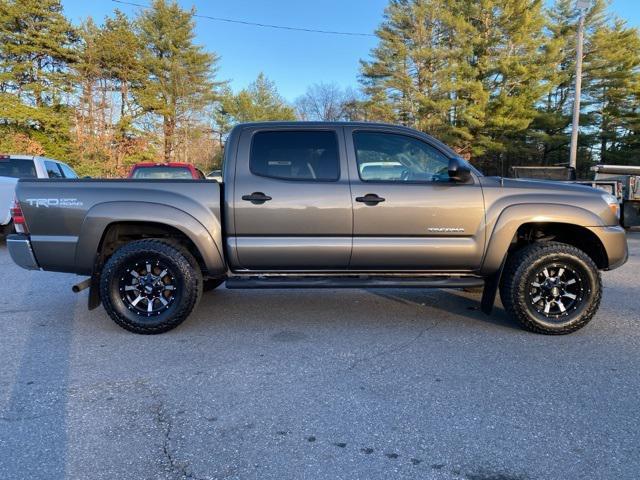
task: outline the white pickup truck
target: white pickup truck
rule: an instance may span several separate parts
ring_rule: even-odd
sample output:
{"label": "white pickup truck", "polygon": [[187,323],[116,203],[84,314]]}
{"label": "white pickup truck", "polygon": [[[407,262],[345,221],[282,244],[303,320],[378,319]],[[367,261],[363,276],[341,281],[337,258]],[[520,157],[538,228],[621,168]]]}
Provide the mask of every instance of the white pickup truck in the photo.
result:
{"label": "white pickup truck", "polygon": [[41,178],[52,178],[61,179],[79,178],[74,170],[63,162],[49,158],[37,156],[15,155],[0,155],[0,238],[13,230],[10,211],[13,204],[15,196],[15,186],[19,178],[26,178],[30,179]]}

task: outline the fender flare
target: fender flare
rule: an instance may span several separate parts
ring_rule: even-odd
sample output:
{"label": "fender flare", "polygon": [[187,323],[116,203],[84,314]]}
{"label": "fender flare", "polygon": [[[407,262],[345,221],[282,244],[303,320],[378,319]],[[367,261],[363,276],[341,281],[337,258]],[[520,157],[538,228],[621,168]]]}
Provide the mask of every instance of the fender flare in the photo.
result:
{"label": "fender flare", "polygon": [[513,205],[505,208],[500,214],[491,233],[487,238],[487,243],[484,257],[480,271],[481,275],[486,276],[493,274],[499,271],[505,259],[512,240],[517,231],[523,224],[532,223],[558,223],[569,224],[582,227],[597,227],[604,226],[602,219],[592,212],[581,207],[551,203],[528,203]]}
{"label": "fender flare", "polygon": [[218,275],[227,271],[222,251],[222,229],[219,221],[211,213],[206,220],[207,227],[192,215],[180,209],[167,205],[149,202],[129,201],[116,201],[97,204],[88,211],[83,222],[80,233],[75,255],[75,262],[78,273],[92,275],[97,252],[101,241],[106,230],[111,224],[126,222],[148,222],[174,227],[192,241],[202,257],[209,274]]}

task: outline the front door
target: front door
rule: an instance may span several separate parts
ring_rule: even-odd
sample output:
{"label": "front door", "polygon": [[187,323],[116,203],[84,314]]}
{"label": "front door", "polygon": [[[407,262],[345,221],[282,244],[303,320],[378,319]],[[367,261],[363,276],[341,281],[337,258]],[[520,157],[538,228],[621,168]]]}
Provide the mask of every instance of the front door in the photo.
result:
{"label": "front door", "polygon": [[448,173],[449,156],[443,149],[416,134],[401,134],[380,128],[361,129],[350,128],[345,131],[349,160],[354,216],[354,241],[350,268],[356,270],[472,271],[480,267],[484,246],[484,204],[482,190],[476,178],[465,184],[449,182]]}
{"label": "front door", "polygon": [[236,262],[243,269],[264,271],[277,270],[295,271],[338,270],[347,269],[352,245],[352,208],[342,128],[277,129],[265,131],[249,128],[242,132],[236,162],[233,208],[235,235],[229,238],[229,250],[236,255]]}

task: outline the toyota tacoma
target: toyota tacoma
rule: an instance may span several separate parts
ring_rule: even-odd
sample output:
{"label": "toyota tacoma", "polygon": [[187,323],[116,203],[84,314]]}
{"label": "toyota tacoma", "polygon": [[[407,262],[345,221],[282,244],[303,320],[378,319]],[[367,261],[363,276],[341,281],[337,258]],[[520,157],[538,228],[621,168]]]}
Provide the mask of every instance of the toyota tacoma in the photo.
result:
{"label": "toyota tacoma", "polygon": [[619,205],[614,197],[586,186],[486,177],[435,138],[408,128],[383,124],[276,122],[238,125],[229,135],[224,152],[222,182],[207,180],[19,180],[13,215],[20,232],[7,238],[12,259],[23,268],[75,273],[89,278],[74,286],[75,292],[89,287],[89,309],[102,304],[114,322],[134,333],[152,334],[167,331],[182,323],[197,305],[202,293],[224,283],[227,288],[461,288],[484,287],[480,309],[490,314],[498,291],[505,310],[527,330],[548,334],[567,334],[587,325],[598,309],[602,294],[601,271],[620,267],[628,257],[625,232],[619,225]]}

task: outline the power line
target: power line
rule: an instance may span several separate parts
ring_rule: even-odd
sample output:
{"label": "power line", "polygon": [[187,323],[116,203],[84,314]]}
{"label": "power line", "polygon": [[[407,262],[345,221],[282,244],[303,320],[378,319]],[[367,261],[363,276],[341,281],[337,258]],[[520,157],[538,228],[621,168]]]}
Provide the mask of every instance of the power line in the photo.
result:
{"label": "power line", "polygon": [[[311,33],[316,33],[334,35],[352,36],[371,37],[375,37],[375,35],[370,33],[336,31],[315,29],[268,24],[246,21],[234,19],[197,14],[193,14],[196,17],[216,21],[230,23],[259,27]],[[150,5],[141,4],[122,0],[113,0],[111,2],[144,8],[148,8]]]}

